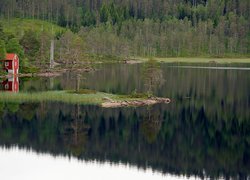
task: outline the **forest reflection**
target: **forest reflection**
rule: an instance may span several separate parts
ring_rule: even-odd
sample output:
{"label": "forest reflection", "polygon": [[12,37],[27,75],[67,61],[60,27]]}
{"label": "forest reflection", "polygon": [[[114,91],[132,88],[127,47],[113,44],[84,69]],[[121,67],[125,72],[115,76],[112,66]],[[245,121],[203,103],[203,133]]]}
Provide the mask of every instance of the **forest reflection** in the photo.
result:
{"label": "forest reflection", "polygon": [[38,152],[49,153],[56,156],[61,155],[68,156],[72,156],[80,160],[119,163],[129,164],[142,168],[149,168],[164,173],[169,173],[178,175],[206,177],[237,177],[244,178],[249,177],[250,161],[250,141],[250,128],[249,115],[243,114],[237,117],[227,111],[222,114],[215,109],[205,109],[203,105],[195,104],[191,102],[183,102],[179,101],[169,105],[162,104],[150,107],[134,108],[103,109],[97,106],[90,106],[70,105],[58,103],[44,103],[34,104],[0,103],[0,143],[2,147],[11,147],[15,145],[22,148],[31,149]]}
{"label": "forest reflection", "polygon": [[30,92],[51,90],[78,89],[87,88],[110,93],[123,94],[128,94],[134,91],[145,92],[158,96],[171,98],[171,103],[167,105],[161,104],[149,107],[105,109],[97,106],[90,106],[72,105],[60,103],[10,103],[0,102],[0,147],[11,147],[16,145],[21,148],[31,149],[37,152],[48,153],[54,156],[60,155],[74,157],[80,160],[129,164],[144,169],[149,167],[156,171],[166,174],[204,177],[216,178],[220,177],[229,178],[247,179],[250,175],[250,92],[250,78],[249,71],[231,70],[195,69],[172,67],[166,64],[158,64],[150,63],[143,65],[103,65],[93,73],[83,74],[66,73],[59,77],[51,78],[20,78],[20,91]]}

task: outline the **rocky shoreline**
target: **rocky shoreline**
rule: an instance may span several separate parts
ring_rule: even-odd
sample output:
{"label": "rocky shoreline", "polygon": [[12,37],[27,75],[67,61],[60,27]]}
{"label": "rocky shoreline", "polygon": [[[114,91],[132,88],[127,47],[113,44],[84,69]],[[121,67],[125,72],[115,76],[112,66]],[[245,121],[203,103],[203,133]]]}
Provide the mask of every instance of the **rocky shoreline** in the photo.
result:
{"label": "rocky shoreline", "polygon": [[141,106],[152,105],[160,103],[163,103],[168,104],[172,101],[168,98],[151,97],[147,99],[129,100],[113,100],[109,98],[103,98],[104,102],[100,105],[105,108],[111,108],[124,107],[137,106],[135,107]]}

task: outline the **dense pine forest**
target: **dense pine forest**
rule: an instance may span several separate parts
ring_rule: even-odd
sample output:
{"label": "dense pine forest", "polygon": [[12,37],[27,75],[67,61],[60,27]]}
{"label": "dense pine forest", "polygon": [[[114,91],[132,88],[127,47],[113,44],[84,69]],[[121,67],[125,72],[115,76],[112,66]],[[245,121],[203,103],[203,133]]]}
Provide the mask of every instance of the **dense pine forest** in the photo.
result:
{"label": "dense pine forest", "polygon": [[[147,57],[151,56],[158,57],[193,57],[197,56],[210,57],[249,57],[250,51],[250,0],[42,0],[0,0],[0,13],[3,23],[7,24],[15,18],[21,19],[40,20],[55,24],[64,28],[64,30],[52,33],[53,29],[46,32],[42,29],[25,31],[17,26],[14,33],[20,44],[23,48],[27,58],[40,63],[48,61],[49,47],[45,46],[53,36],[56,41],[56,59],[67,62],[70,57],[77,61],[83,57],[81,53],[93,55],[104,55],[116,57]],[[9,42],[8,38],[5,38],[5,43]],[[9,31],[6,27],[3,31]]]}

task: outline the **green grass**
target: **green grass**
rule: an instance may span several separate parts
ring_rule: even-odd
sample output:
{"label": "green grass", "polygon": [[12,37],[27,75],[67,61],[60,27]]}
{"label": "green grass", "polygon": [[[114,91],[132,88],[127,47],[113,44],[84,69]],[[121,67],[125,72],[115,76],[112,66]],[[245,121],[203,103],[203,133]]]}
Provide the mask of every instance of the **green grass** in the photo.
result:
{"label": "green grass", "polygon": [[[159,62],[170,63],[174,63],[178,62],[183,63],[218,63],[222,64],[231,63],[250,63],[250,58],[197,58],[199,57],[191,58],[185,58],[179,57],[177,58],[154,58],[155,60]],[[135,58],[143,62],[145,62],[150,58]]]}
{"label": "green grass", "polygon": [[0,95],[0,101],[7,102],[16,102],[20,103],[29,102],[60,102],[74,104],[82,104],[99,105],[106,101],[102,98],[108,98],[117,101],[122,101],[127,100],[125,101],[142,99],[140,98],[131,97],[130,95],[118,95],[105,93],[101,92],[97,92],[93,91],[94,92],[90,94],[91,90],[87,91],[83,90],[85,91],[85,94],[82,90],[81,94],[75,93],[73,92],[75,91],[51,91],[32,93],[21,92],[19,93],[1,92]]}
{"label": "green grass", "polygon": [[[6,72],[1,69],[0,68],[0,76],[4,76],[7,75],[7,72]],[[1,65],[0,67],[1,68]]]}
{"label": "green grass", "polygon": [[67,93],[78,94],[94,94],[98,93],[94,90],[86,89],[80,89],[79,91],[71,90],[66,91]]}
{"label": "green grass", "polygon": [[59,33],[65,31],[66,29],[52,23],[40,20],[30,19],[29,19],[14,18],[9,20],[7,19],[0,19],[0,22],[3,26],[4,31],[10,33],[11,33],[19,37],[26,31],[28,30],[32,30],[39,33],[40,32],[43,30],[50,33]]}

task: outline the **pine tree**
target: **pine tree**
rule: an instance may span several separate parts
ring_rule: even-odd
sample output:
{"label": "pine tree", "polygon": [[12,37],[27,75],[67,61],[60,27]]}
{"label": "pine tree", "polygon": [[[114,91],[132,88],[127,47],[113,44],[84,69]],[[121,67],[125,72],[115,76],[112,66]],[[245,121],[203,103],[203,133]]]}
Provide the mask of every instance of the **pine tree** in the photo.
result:
{"label": "pine tree", "polygon": [[0,40],[0,60],[2,60],[6,58],[6,53],[5,42],[2,40]]}

